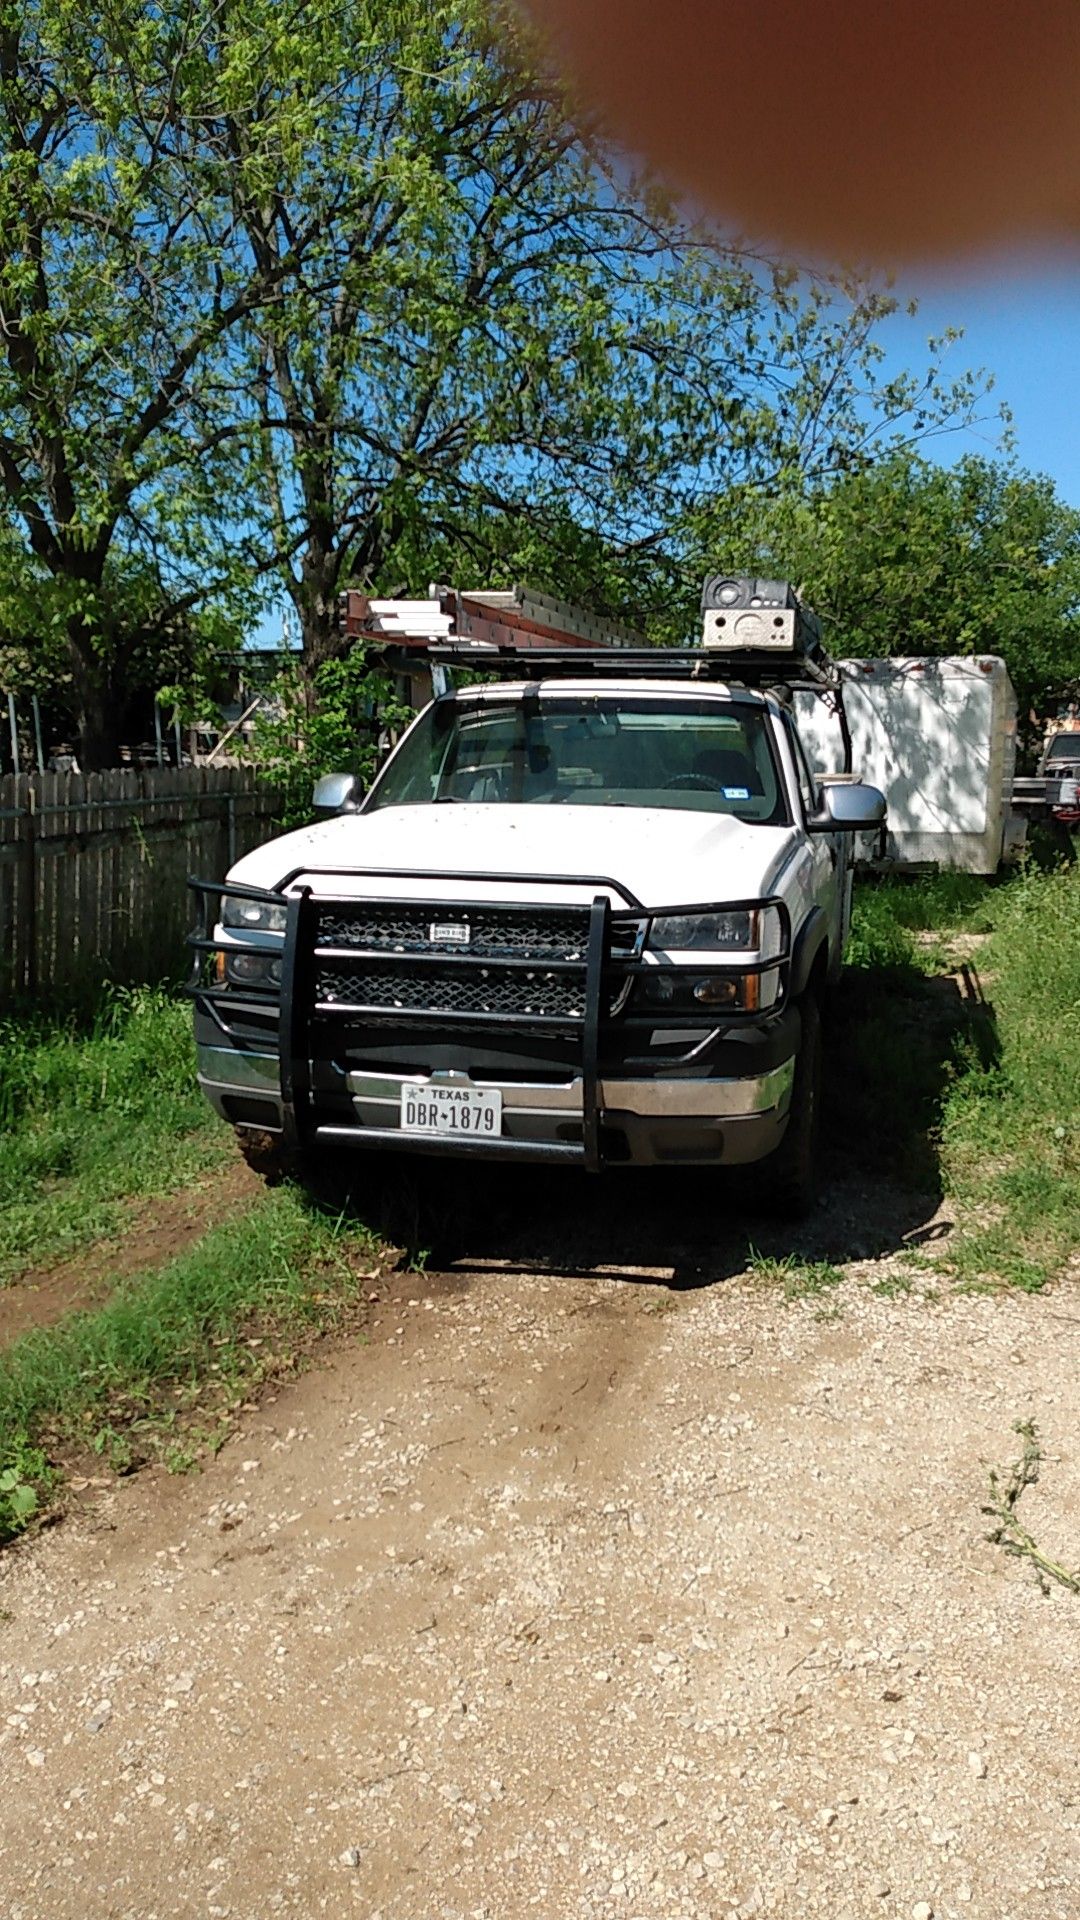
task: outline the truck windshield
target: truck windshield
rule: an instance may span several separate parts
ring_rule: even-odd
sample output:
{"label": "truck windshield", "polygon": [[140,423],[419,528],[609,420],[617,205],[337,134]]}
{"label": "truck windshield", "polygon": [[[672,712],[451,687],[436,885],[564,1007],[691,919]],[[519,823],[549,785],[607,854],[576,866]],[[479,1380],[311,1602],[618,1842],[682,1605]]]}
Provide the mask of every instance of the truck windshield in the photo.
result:
{"label": "truck windshield", "polygon": [[437,803],[615,805],[642,808],[671,808],[734,815],[742,821],[773,825],[790,819],[763,709],[716,699],[653,695],[634,698],[605,694],[543,695],[506,700],[445,700],[431,706],[386,766],[368,798],[368,809]]}

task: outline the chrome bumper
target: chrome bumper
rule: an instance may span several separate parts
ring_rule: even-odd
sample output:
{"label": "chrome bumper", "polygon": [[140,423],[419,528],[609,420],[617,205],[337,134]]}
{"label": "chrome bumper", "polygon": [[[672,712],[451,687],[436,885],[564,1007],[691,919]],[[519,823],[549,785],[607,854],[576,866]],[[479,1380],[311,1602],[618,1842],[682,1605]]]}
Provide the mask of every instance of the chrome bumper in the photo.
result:
{"label": "chrome bumper", "polygon": [[[639,1165],[670,1161],[743,1163],[761,1158],[780,1142],[790,1102],[795,1063],[793,1057],[758,1076],[730,1077],[609,1078],[600,1080],[597,1100],[602,1127],[622,1133],[628,1146],[620,1158]],[[503,1080],[451,1071],[402,1074],[353,1070],[343,1075],[343,1087],[350,1097],[356,1122],[324,1124],[316,1114],[315,1138],[383,1146],[399,1144],[418,1151],[435,1150],[430,1137],[400,1133],[401,1092],[406,1086],[453,1085],[498,1090],[502,1096],[503,1135],[489,1147],[511,1158],[517,1144],[525,1155],[545,1147],[569,1155],[581,1136],[584,1117],[584,1082],[580,1075],[563,1082]],[[198,1049],[199,1081],[211,1103],[234,1124],[270,1127],[282,1125],[277,1055],[201,1045]],[[475,1143],[440,1140],[438,1151],[465,1151]],[[243,1118],[245,1110],[253,1107],[254,1095],[259,1117]]]}
{"label": "chrome bumper", "polygon": [[[606,1079],[599,1083],[599,1103],[603,1111],[672,1118],[729,1118],[753,1115],[777,1108],[787,1111],[795,1063],[791,1060],[756,1078]],[[454,1072],[392,1075],[352,1071],[345,1076],[359,1118],[381,1126],[391,1124],[390,1116],[399,1113],[401,1092],[404,1086],[455,1085],[498,1090],[502,1095],[504,1121],[548,1115],[561,1120],[583,1116],[585,1086],[580,1076],[563,1083],[502,1081]]]}

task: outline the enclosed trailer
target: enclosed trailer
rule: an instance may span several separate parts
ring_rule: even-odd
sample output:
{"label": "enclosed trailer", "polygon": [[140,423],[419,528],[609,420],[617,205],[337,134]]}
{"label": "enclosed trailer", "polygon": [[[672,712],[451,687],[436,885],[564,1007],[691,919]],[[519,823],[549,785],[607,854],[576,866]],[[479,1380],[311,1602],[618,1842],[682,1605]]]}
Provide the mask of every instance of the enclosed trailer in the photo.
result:
{"label": "enclosed trailer", "polygon": [[[963,657],[871,659],[840,661],[854,773],[882,790],[888,802],[888,827],[873,843],[864,835],[858,849],[859,860],[902,866],[930,864],[982,874],[993,873],[1010,851],[1016,834],[1010,805],[1016,753],[1016,698],[1005,664],[996,655]],[[819,774],[839,773],[845,762],[839,719],[813,696],[795,694],[797,724],[813,769]]]}

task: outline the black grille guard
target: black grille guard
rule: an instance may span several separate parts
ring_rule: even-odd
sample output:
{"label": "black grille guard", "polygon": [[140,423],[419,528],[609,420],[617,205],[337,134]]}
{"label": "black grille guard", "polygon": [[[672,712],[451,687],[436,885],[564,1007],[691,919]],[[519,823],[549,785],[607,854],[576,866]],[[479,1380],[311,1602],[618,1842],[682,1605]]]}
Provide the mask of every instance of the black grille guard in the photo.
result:
{"label": "black grille guard", "polygon": [[[216,938],[217,904],[225,895],[286,908],[280,984],[246,995],[265,1014],[275,1011],[285,1143],[296,1148],[312,1139],[351,1140],[356,1144],[496,1158],[500,1155],[571,1162],[597,1172],[602,1165],[600,1093],[602,1028],[611,1011],[603,990],[613,963],[629,976],[645,970],[637,949],[632,959],[611,952],[612,919],[640,921],[677,914],[756,910],[768,905],[779,907],[784,933],[783,952],[767,961],[745,961],[739,971],[761,973],[780,967],[784,992],[770,1013],[778,1013],[785,1001],[791,925],[785,903],[777,898],[646,908],[626,886],[606,876],[433,870],[408,873],[408,879],[468,884],[567,886],[594,893],[591,901],[550,903],[407,897],[385,903],[445,913],[490,910],[564,914],[571,908],[582,913],[585,933],[584,990],[580,1013],[523,1015],[519,1012],[407,1012],[409,1021],[537,1030],[545,1026],[580,1032],[580,1068],[583,1092],[582,1143],[402,1136],[398,1129],[349,1128],[312,1122],[308,1024],[316,1014],[366,1015],[374,1024],[385,1024],[389,1011],[319,1004],[316,999],[316,962],[341,957],[340,948],[319,946],[319,915],[381,904],[376,897],[313,892],[308,880],[399,880],[405,876],[393,869],[304,867],[285,877],[275,889],[188,879],[199,906],[195,930],[187,937],[194,963],[185,990],[224,1028],[222,1013],[235,1009],[239,990],[206,980],[207,957],[234,950],[235,943]],[[509,957],[484,962],[505,972],[535,963]],[[543,958],[534,964],[547,973],[578,963]],[[657,1025],[659,1013],[631,1016],[631,1024]],[[716,1022],[715,1012],[698,1017],[704,1036]],[[441,951],[430,958],[438,966],[450,965],[449,955]],[[748,1016],[725,1016],[725,1025],[745,1024]],[[679,1026],[695,1025],[694,1015],[681,1012]],[[626,904],[613,909],[611,892]],[[377,956],[383,964],[392,957],[382,949]],[[414,964],[424,956],[412,951],[407,957]],[[285,893],[303,873],[305,883]],[[373,958],[358,948],[351,958]]]}

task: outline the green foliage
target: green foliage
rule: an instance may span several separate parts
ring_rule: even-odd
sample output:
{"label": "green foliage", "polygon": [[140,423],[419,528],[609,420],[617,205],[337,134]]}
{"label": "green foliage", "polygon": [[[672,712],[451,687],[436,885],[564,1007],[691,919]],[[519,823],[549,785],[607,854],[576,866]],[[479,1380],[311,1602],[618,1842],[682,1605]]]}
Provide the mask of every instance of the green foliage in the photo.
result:
{"label": "green foliage", "polygon": [[40,1508],[43,1496],[56,1482],[43,1450],[30,1444],[25,1433],[15,1430],[5,1435],[0,1444],[0,1545],[28,1527]]}
{"label": "green foliage", "polygon": [[367,785],[377,767],[381,743],[401,730],[413,715],[397,698],[389,676],[369,668],[364,647],[356,646],[344,657],[324,661],[307,681],[295,670],[281,674],[273,689],[273,706],[259,716],[252,748],[259,765],[272,771],[282,796],[281,819],[286,829],[311,819],[311,792],[314,781],[327,772],[353,772]]}
{"label": "green foliage", "polygon": [[969,874],[944,870],[932,873],[862,880],[855,891],[849,941],[845,957],[848,968],[879,973],[910,970],[941,971],[942,947],[934,941],[916,942],[915,933],[937,933],[944,929],[977,933],[986,931],[991,921],[993,894],[986,880]]}
{"label": "green foliage", "polygon": [[915,947],[908,929],[898,921],[894,911],[894,895],[884,890],[861,887],[856,892],[846,959],[848,968],[881,973],[914,967]]}
{"label": "green foliage", "polygon": [[156,990],[114,991],[89,1026],[10,1018],[0,1021],[0,1278],[68,1253],[114,1229],[123,1216],[123,1202],[136,1195],[153,1194],[195,1181],[219,1156],[217,1128],[195,1082],[189,1006]]}
{"label": "green foliage", "polygon": [[1002,655],[1017,689],[1022,713],[1033,707],[1045,712],[1047,691],[1075,682],[1080,658],[1080,512],[1061,501],[1051,480],[1023,473],[1007,461],[970,456],[951,467],[937,466],[906,446],[815,489],[796,487],[769,497],[743,491],[721,502],[700,553],[728,554],[796,579],[823,620],[830,650],[840,656],[935,655],[978,652]]}

